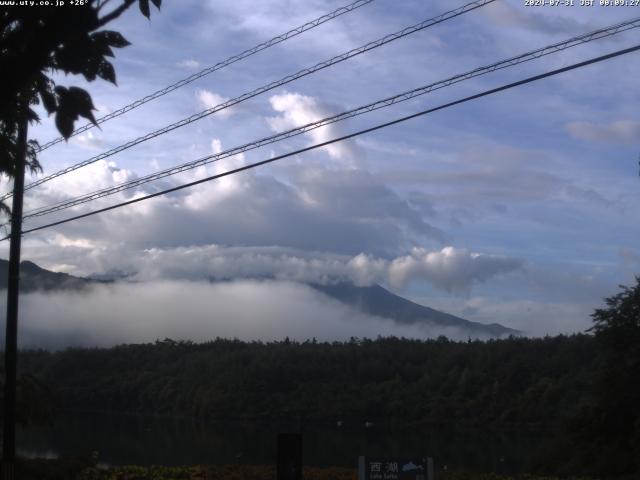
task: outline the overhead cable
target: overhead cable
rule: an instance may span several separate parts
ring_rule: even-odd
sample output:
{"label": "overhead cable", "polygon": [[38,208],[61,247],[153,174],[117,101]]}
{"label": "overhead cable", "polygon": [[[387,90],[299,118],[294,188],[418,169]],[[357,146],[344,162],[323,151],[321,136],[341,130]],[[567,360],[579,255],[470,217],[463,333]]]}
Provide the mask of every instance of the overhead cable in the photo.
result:
{"label": "overhead cable", "polygon": [[66,209],[101,198],[192,169],[227,158],[305,133],[318,128],[396,104],[475,77],[537,59],[541,57],[612,35],[634,28],[640,27],[640,17],[569,39],[459,74],[449,78],[408,91],[332,116],[233,148],[213,154],[139,178],[59,202],[55,204],[41,207],[26,212],[24,218],[38,217]]}
{"label": "overhead cable", "polygon": [[[271,39],[215,64],[133,102],[100,118],[96,119],[96,124],[101,124],[137,108],[142,105],[169,93],[214,72],[294,37],[374,1],[375,0],[357,0],[351,4],[341,7]],[[58,137],[42,145],[38,151],[42,151],[65,140],[64,137]],[[96,126],[91,122],[71,132],[71,137],[80,134]]]}
{"label": "overhead cable", "polygon": [[[109,157],[134,146],[192,123],[212,114],[238,104],[249,99],[341,62],[406,36],[451,19],[491,3],[496,0],[475,0],[468,4],[419,23],[395,33],[387,35],[379,39],[304,69],[222,103],[155,131],[142,136],[84,161],[73,165],[25,185],[25,191],[78,169]],[[12,193],[8,192],[0,198],[1,201],[11,197]]]}
{"label": "overhead cable", "polygon": [[[640,50],[640,44],[632,47],[624,49],[537,75],[533,76],[454,101],[371,127],[291,152],[277,156],[184,184],[123,202],[29,229],[24,230],[23,234],[29,233],[56,226],[126,206],[224,177],[235,174],[299,154],[375,131],[444,109],[516,87],[537,81],[572,70]],[[8,236],[0,240],[7,240]]]}

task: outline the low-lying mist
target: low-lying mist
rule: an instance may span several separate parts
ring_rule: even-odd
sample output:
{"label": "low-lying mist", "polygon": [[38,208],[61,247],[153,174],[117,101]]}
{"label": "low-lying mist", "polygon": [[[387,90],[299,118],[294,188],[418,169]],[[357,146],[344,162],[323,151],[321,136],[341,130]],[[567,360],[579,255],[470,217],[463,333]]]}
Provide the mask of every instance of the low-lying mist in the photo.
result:
{"label": "low-lying mist", "polygon": [[[314,337],[319,341],[347,340],[351,337],[403,336],[411,338],[426,338],[445,335],[451,338],[467,338],[464,333],[457,330],[434,329],[418,326],[399,325],[391,320],[366,315],[327,297],[303,284],[279,281],[240,280],[231,282],[214,283],[183,281],[158,281],[146,283],[121,283],[93,286],[84,290],[71,292],[40,292],[23,294],[20,298],[19,323],[19,345],[23,348],[40,348],[56,349],[72,346],[109,346],[125,343],[144,343],[166,338],[202,342],[218,337],[268,341],[288,338],[303,341]],[[1,295],[0,308],[5,309],[6,295]]]}

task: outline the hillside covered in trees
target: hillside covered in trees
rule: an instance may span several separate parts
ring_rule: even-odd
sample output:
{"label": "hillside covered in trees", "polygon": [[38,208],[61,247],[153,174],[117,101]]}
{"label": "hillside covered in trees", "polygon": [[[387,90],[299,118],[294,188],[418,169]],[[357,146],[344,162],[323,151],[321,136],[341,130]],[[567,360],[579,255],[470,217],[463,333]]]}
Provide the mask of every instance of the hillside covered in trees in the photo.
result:
{"label": "hillside covered in trees", "polygon": [[[21,352],[21,375],[47,387],[49,402],[59,410],[119,412],[190,417],[212,420],[252,422],[273,421],[303,429],[317,425],[334,425],[340,420],[345,427],[362,428],[366,420],[381,428],[397,429],[436,426],[491,432],[508,429],[536,431],[546,440],[536,447],[536,469],[544,473],[625,473],[636,469],[635,404],[625,411],[617,402],[612,409],[602,400],[613,396],[602,390],[607,366],[607,353],[598,347],[599,336],[575,335],[533,339],[512,337],[504,340],[453,342],[443,337],[427,341],[394,338],[364,339],[330,343],[281,341],[268,343],[218,339],[204,343],[178,342],[168,339],[151,344],[123,345],[107,349],[77,348],[54,352],[39,350]],[[613,431],[606,426],[626,420],[631,423],[630,428]],[[33,404],[26,394],[22,404]],[[41,401],[43,389],[35,390]]]}
{"label": "hillside covered in trees", "polygon": [[264,420],[295,421],[300,428],[315,423],[373,423],[393,427],[440,425],[463,427],[536,429],[545,433],[546,469],[614,475],[640,472],[640,348],[640,276],[633,287],[623,287],[621,292],[605,300],[607,307],[595,310],[593,334],[536,338],[509,337],[501,340],[453,342],[444,338],[420,340],[391,337],[374,340],[353,338],[349,342],[283,341],[266,343],[219,339],[203,343],[179,342],[168,339],[147,344],[123,345],[110,348],[72,348],[54,352],[43,350],[23,351],[19,361],[24,388],[22,405],[32,405],[35,413],[38,401],[69,410],[108,411],[190,417],[214,420],[260,421]]}
{"label": "hillside covered in trees", "polygon": [[447,423],[482,425],[523,425],[547,427],[558,423],[589,402],[591,381],[596,361],[593,354],[595,339],[584,335],[538,339],[513,339],[484,342],[452,342],[443,338],[425,341],[391,338],[329,343],[283,341],[267,343],[220,339],[199,344],[166,340],[153,344],[127,345],[106,349],[75,348],[57,352],[31,351],[22,353],[20,365],[23,372],[32,374],[50,388],[57,404],[67,409],[83,409],[190,416],[214,419],[250,419],[297,418],[303,421],[368,420],[394,424]]}

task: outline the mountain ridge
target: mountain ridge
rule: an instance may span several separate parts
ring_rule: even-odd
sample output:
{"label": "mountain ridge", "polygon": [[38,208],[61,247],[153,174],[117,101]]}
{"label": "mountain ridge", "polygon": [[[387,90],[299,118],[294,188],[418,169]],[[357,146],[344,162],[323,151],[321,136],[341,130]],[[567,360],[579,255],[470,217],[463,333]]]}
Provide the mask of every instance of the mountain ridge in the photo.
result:
{"label": "mountain ridge", "polygon": [[487,324],[472,321],[413,302],[391,292],[378,284],[367,287],[360,287],[345,283],[324,285],[314,284],[309,285],[328,296],[358,309],[367,314],[386,318],[390,318],[400,324],[408,325],[427,324],[439,327],[459,328],[466,330],[473,334],[482,334],[494,337],[501,337],[520,334],[519,330],[514,330],[497,323]]}
{"label": "mountain ridge", "polygon": [[[332,284],[320,284],[308,283],[307,286],[324,295],[368,315],[390,319],[400,325],[415,325],[446,329],[457,329],[461,334],[475,337],[498,338],[522,333],[497,323],[487,324],[472,321],[413,302],[391,292],[378,284],[362,287],[343,282]],[[21,262],[21,291],[26,292],[63,290],[61,291],[81,290],[97,284],[113,283],[128,277],[113,278],[109,275],[94,275],[88,278],[78,277],[64,273],[47,270],[30,261],[26,260]],[[0,289],[7,289],[8,261],[0,258]],[[217,283],[212,278],[211,283]]]}
{"label": "mountain ridge", "polygon": [[[33,262],[25,260],[20,263],[20,285],[21,291],[27,292],[40,291],[65,290],[77,290],[85,288],[91,284],[100,282],[74,276],[60,272],[55,272],[42,268]],[[8,284],[8,269],[9,261],[0,258],[0,289],[6,289]]]}

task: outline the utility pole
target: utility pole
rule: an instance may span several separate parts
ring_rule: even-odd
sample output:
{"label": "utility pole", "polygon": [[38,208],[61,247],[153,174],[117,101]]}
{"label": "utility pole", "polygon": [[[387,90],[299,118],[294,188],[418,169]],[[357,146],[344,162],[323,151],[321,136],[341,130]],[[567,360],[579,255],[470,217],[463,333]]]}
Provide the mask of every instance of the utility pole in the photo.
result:
{"label": "utility pole", "polygon": [[14,178],[13,201],[11,216],[11,225],[7,299],[5,350],[5,373],[4,396],[2,462],[2,480],[15,480],[15,465],[16,403],[17,333],[20,268],[21,235],[23,208],[24,178],[26,158],[28,123],[27,113],[28,103],[23,101],[20,105],[21,111],[18,112],[20,119],[18,130]]}

